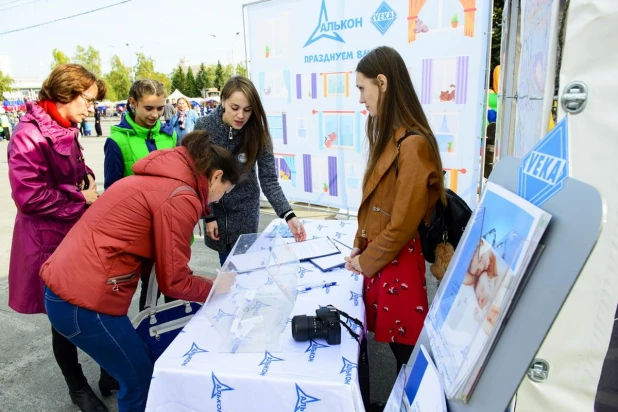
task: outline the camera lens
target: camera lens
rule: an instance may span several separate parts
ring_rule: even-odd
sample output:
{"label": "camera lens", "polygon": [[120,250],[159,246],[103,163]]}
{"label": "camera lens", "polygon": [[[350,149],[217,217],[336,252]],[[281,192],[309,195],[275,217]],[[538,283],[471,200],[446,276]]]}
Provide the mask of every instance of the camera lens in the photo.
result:
{"label": "camera lens", "polygon": [[309,340],[310,339],[323,337],[322,334],[322,322],[314,316],[301,315],[293,316],[292,323],[292,333],[293,339],[300,342]]}

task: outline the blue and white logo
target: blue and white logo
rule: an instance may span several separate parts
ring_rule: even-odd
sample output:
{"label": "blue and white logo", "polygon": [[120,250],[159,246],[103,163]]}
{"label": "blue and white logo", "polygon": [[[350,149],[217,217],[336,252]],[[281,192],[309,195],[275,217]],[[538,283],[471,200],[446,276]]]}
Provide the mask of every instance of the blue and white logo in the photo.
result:
{"label": "blue and white logo", "polygon": [[284,361],[284,359],[276,357],[271,354],[267,351],[265,351],[265,358],[262,360],[258,366],[262,366],[262,369],[260,373],[261,376],[266,376],[269,370],[270,366],[272,362],[283,361]]}
{"label": "blue and white logo", "polygon": [[272,305],[266,304],[258,300],[256,300],[254,305],[251,310],[253,310],[253,315],[255,316],[259,315],[260,311],[265,307],[269,307]]}
{"label": "blue and white logo", "polygon": [[305,47],[323,38],[333,40],[338,42],[345,43],[344,40],[338,32],[341,30],[362,27],[362,17],[357,18],[343,19],[339,21],[329,21],[326,7],[325,0],[322,1],[319,18],[316,28],[303,47]]}
{"label": "blue and white logo", "polygon": [[354,278],[354,281],[358,281],[359,279],[359,275],[353,272],[352,271],[350,276]]}
{"label": "blue and white logo", "polygon": [[344,381],[345,384],[348,385],[351,383],[352,377],[352,369],[357,368],[358,370],[358,365],[355,363],[351,362],[344,357],[342,357],[343,362],[343,366],[340,372],[340,374],[345,374]]}
{"label": "blue and white logo", "polygon": [[211,398],[212,399],[216,397],[217,407],[217,411],[222,411],[222,393],[226,391],[232,391],[235,389],[225,384],[223,384],[215,375],[213,371],[212,373],[213,389],[212,393]]}
{"label": "blue and white logo", "polygon": [[[359,334],[359,333],[361,326],[355,322],[351,319],[348,319],[346,322],[349,328],[355,333]],[[351,336],[352,339],[355,339],[353,338],[355,337]]]}
{"label": "blue and white logo", "polygon": [[347,225],[350,224],[352,224],[352,222],[342,221],[340,221],[340,227],[343,228]]}
{"label": "blue and white logo", "polygon": [[304,268],[305,267],[299,267],[299,277],[302,279],[307,272],[314,272],[313,270]]}
{"label": "blue and white logo", "polygon": [[335,235],[335,237],[338,239],[342,239],[340,238],[346,234],[340,232],[336,232]]}
{"label": "blue and white logo", "polygon": [[309,362],[314,362],[315,360],[317,350],[321,348],[328,348],[329,346],[315,342],[314,340],[310,340],[310,344],[305,353],[309,353],[308,363]]}
{"label": "blue and white logo", "polygon": [[241,290],[252,290],[249,288],[244,287],[239,283],[237,281],[235,285],[236,289]]}
{"label": "blue and white logo", "polygon": [[215,321],[215,323],[219,323],[220,320],[225,317],[231,317],[235,316],[233,314],[229,314],[220,309],[219,309],[217,313],[213,318]]}
{"label": "blue and white logo", "polygon": [[397,17],[397,13],[385,2],[382,3],[371,17],[371,21],[374,26],[384,35],[391,26]]}
{"label": "blue and white logo", "polygon": [[196,354],[205,353],[209,351],[199,348],[194,341],[189,351],[182,356],[185,359],[181,365],[182,366],[186,366],[192,359]]}
{"label": "blue and white logo", "polygon": [[361,299],[363,295],[358,293],[351,291],[350,290],[351,296],[349,300],[351,300],[354,302],[354,306],[359,306],[359,299]]}
{"label": "blue and white logo", "polygon": [[535,205],[539,206],[561,190],[569,173],[568,166],[568,130],[567,117],[565,117],[531,151],[523,157],[519,170],[517,194]]}
{"label": "blue and white logo", "polygon": [[274,283],[274,279],[270,277],[269,276],[265,284],[267,286],[273,285]]}
{"label": "blue and white logo", "polygon": [[296,388],[297,398],[297,402],[295,407],[294,412],[305,411],[307,410],[307,404],[320,401],[319,399],[309,395],[302,390],[297,384],[295,384]]}

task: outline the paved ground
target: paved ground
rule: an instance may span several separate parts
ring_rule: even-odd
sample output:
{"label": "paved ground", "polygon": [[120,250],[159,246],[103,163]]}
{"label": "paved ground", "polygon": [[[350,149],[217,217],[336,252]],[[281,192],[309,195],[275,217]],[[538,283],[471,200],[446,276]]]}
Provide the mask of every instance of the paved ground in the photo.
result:
{"label": "paved ground", "polygon": [[[50,326],[45,315],[25,315],[17,314],[8,307],[8,267],[11,239],[15,213],[15,208],[10,196],[10,188],[8,182],[6,156],[2,154],[0,158],[0,229],[0,332],[0,404],[0,411],[36,412],[40,411],[53,412],[76,411],[76,407],[71,404],[64,381],[52,354]],[[388,346],[370,341],[371,391],[373,400],[386,400],[395,377],[395,363]],[[104,138],[88,137],[82,139],[88,165],[93,169],[98,177],[98,184],[102,191],[103,160],[103,148]],[[217,255],[208,249],[201,242],[196,241],[193,247],[193,262],[201,267],[210,267],[213,273],[219,267]],[[97,394],[98,366],[86,355],[81,353],[80,358],[86,375]],[[260,231],[275,217],[271,209],[262,209],[260,221]],[[104,400],[111,411],[117,411],[115,396]],[[320,218],[327,216],[319,213],[305,213],[306,218]],[[111,122],[103,121],[104,136],[108,135]],[[130,310],[130,315],[137,313],[137,302],[135,298]],[[7,143],[3,141],[0,145],[0,152],[5,153]],[[429,288],[432,296],[435,290],[435,283],[430,283]]]}

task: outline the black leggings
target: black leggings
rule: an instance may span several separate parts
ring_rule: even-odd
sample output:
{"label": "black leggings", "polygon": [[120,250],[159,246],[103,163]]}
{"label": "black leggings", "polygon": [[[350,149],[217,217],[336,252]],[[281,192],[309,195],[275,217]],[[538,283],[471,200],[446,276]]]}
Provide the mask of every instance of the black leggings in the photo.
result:
{"label": "black leggings", "polygon": [[83,374],[81,366],[78,360],[78,352],[75,345],[57,331],[52,327],[52,346],[55,358],[68,385],[71,391],[77,391],[83,388],[87,383],[87,379]]}
{"label": "black leggings", "polygon": [[408,345],[397,343],[388,343],[396,359],[397,367],[397,375],[399,374],[401,367],[402,369],[403,364],[407,364],[412,353],[414,349],[414,345]]}

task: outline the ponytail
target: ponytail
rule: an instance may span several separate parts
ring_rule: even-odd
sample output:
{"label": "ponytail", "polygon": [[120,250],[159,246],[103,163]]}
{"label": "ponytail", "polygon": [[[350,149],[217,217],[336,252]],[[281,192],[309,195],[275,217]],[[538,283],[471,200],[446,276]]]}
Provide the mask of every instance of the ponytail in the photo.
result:
{"label": "ponytail", "polygon": [[193,159],[196,170],[200,173],[210,177],[214,171],[219,170],[223,171],[222,181],[225,182],[229,181],[232,185],[236,185],[241,178],[242,170],[241,165],[234,156],[224,149],[215,145],[210,142],[210,133],[203,130],[196,130],[186,135],[182,140],[181,145],[186,148]]}

